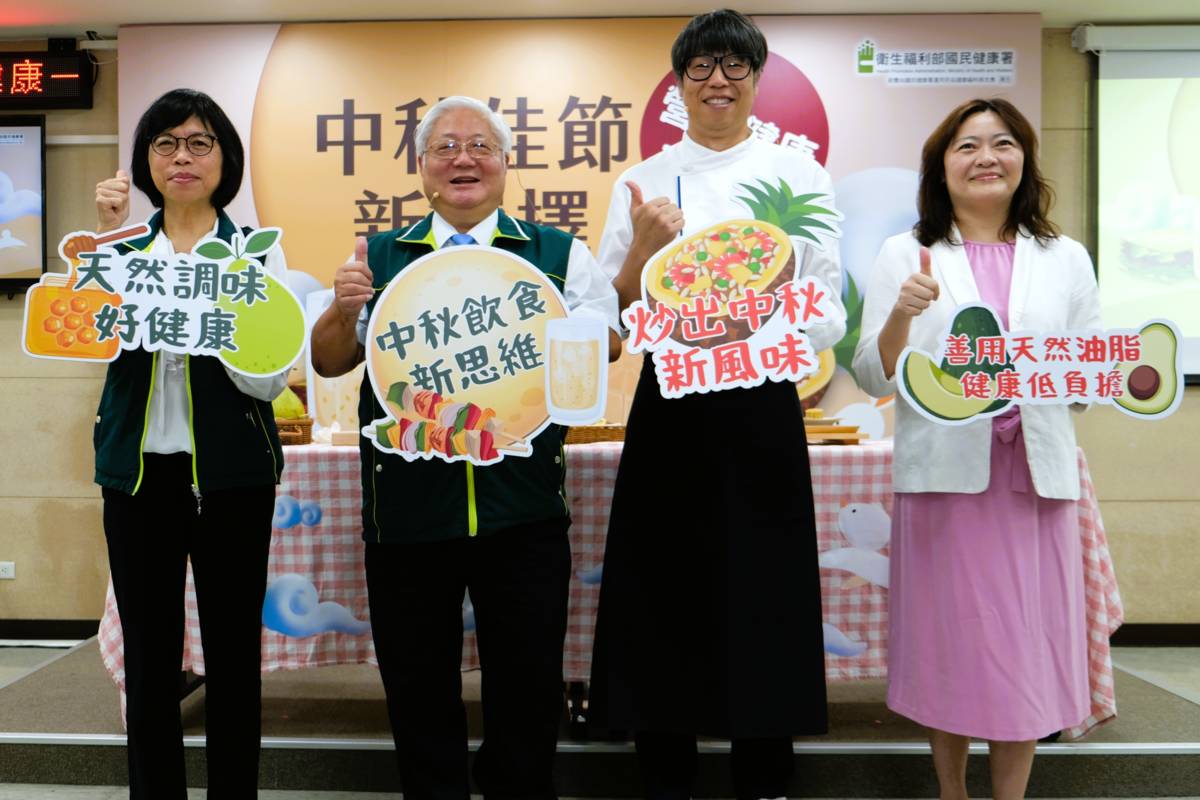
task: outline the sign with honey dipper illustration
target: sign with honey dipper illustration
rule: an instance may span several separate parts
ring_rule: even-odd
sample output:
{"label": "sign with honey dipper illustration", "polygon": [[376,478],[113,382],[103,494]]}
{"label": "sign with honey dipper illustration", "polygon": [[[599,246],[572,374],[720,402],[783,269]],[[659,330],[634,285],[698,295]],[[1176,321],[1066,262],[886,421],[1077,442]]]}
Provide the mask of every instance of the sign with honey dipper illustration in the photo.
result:
{"label": "sign with honey dipper illustration", "polygon": [[59,255],[69,267],[66,273],[48,273],[26,294],[23,349],[33,357],[108,362],[115,360],[122,349],[163,350],[180,354],[215,356],[233,371],[250,376],[272,375],[287,369],[302,353],[306,332],[302,307],[292,291],[262,267],[261,259],[278,245],[283,232],[274,227],[235,234],[231,243],[213,237],[199,242],[191,254],[156,257],[134,249],[121,254],[111,246],[149,235],[149,225],[139,224],[101,235],[90,232],[69,233],[59,244]]}
{"label": "sign with honey dipper illustration", "polygon": [[821,363],[803,330],[825,319],[830,310],[832,290],[814,277],[799,277],[795,237],[801,246],[825,247],[824,238],[813,233],[813,229],[837,236],[833,223],[841,216],[832,208],[820,204],[821,194],[793,196],[785,181],[776,186],[765,183],[742,186],[751,196],[740,198],[755,217],[727,219],[665,246],[648,261],[642,273],[642,299],[631,304],[621,315],[631,333],[627,346],[631,353],[651,352],[663,397],[759,386],[767,380],[796,382],[817,371]]}
{"label": "sign with honey dipper illustration", "polygon": [[366,343],[367,370],[377,399],[388,415],[365,426],[361,433],[381,451],[398,454],[407,460],[438,459],[487,465],[508,456],[528,456],[530,441],[551,423],[580,424],[600,418],[607,391],[608,328],[602,318],[568,314],[566,303],[553,279],[512,253],[486,246],[466,245],[441,249],[414,261],[382,290],[368,324]]}

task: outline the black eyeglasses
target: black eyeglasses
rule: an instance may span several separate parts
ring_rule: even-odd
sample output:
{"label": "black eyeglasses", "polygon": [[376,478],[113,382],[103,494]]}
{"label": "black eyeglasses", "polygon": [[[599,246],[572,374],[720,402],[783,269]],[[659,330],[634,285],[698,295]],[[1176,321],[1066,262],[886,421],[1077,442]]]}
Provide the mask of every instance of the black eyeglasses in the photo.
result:
{"label": "black eyeglasses", "polygon": [[686,63],[685,72],[688,77],[696,81],[703,81],[708,79],[712,74],[717,66],[721,66],[724,75],[728,80],[735,81],[745,79],[752,70],[750,56],[743,54],[727,54],[722,56],[706,55],[699,55],[691,57]]}
{"label": "black eyeglasses", "polygon": [[188,151],[194,156],[205,156],[211,152],[215,144],[217,137],[207,133],[195,133],[185,137],[178,137],[163,133],[151,139],[151,148],[161,156],[171,156],[177,152],[180,143],[184,143]]}

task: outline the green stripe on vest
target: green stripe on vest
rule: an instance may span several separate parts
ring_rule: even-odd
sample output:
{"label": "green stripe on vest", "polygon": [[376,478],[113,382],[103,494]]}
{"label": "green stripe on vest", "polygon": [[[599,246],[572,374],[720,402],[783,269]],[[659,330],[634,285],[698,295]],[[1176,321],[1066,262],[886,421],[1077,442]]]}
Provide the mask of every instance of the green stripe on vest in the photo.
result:
{"label": "green stripe on vest", "polygon": [[[277,484],[284,464],[271,403],[252,398],[239,390],[229,377],[218,358],[209,356],[188,356],[188,373],[194,410],[191,437],[194,443],[193,462],[201,491]],[[140,348],[122,351],[108,366],[93,433],[95,452],[95,482],[102,486],[131,494],[138,488],[142,469],[142,447],[146,430],[146,411],[150,397],[155,356]],[[148,249],[162,226],[161,210],[148,220],[152,232],[146,237],[116,247],[122,253]],[[218,214],[218,237],[229,242],[237,228],[223,211]]]}
{"label": "green stripe on vest", "polygon": [[[360,439],[362,467],[364,540],[374,542],[413,542],[451,539],[469,536],[467,463],[449,463],[439,460],[408,462],[399,456],[381,452],[365,439]],[[517,525],[569,516],[565,497],[564,428],[551,424],[533,440],[530,457],[508,457],[496,464],[473,468],[474,493],[479,535],[487,535]],[[556,229],[512,220],[501,209],[492,245],[521,257],[552,278],[561,292],[565,281],[573,237]],[[368,263],[377,293],[414,260],[431,252],[434,247],[430,233],[432,215],[410,228],[377,234],[368,240]],[[385,416],[366,377],[361,387],[359,409],[360,426]],[[373,311],[375,298],[368,305],[368,312]]]}

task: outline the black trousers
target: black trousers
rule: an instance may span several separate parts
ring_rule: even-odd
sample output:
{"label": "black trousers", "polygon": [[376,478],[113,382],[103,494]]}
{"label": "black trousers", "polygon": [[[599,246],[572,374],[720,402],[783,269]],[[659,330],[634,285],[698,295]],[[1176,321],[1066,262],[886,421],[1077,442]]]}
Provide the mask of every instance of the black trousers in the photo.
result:
{"label": "black trousers", "polygon": [[191,488],[191,457],[187,454],[145,455],[143,482],[135,496],[104,488],[104,523],[112,580],[123,631],[130,791],[131,800],[187,800],[180,708],[180,680],[183,646],[186,563],[191,558],[205,661],[205,723],[209,797],[217,800],[256,798],[261,727],[261,612],[265,591],[275,487],[270,485],[203,493],[200,515]]}
{"label": "black trousers", "polygon": [[523,525],[482,537],[425,543],[366,544],[365,561],[373,635],[391,723],[405,800],[466,800],[469,794],[466,715],[461,696],[462,610],[464,590],[468,589],[473,603],[482,673],[483,741],[475,759],[472,775],[486,798],[555,798],[552,769],[563,703],[562,664],[571,560],[567,519]]}
{"label": "black trousers", "polygon": [[[635,738],[638,759],[644,782],[645,796],[651,800],[687,800],[692,797],[692,786],[696,771],[697,751],[696,737],[691,734],[639,731]],[[754,739],[734,739],[731,743],[731,771],[737,800],[786,797],[789,780],[794,770],[792,740],[788,737]]]}

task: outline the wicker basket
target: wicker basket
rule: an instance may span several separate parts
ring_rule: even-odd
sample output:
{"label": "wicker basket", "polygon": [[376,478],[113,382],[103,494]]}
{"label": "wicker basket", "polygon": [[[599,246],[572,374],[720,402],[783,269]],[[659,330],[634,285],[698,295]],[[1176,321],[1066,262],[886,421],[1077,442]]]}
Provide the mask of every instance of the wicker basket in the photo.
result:
{"label": "wicker basket", "polygon": [[566,437],[566,444],[583,444],[607,441],[624,441],[625,435],[625,426],[619,425],[598,425],[596,426],[573,426],[568,429]]}
{"label": "wicker basket", "polygon": [[283,445],[295,445],[310,444],[312,440],[312,432],[313,420],[309,418],[287,419],[276,417],[275,420],[279,434],[280,440]]}

